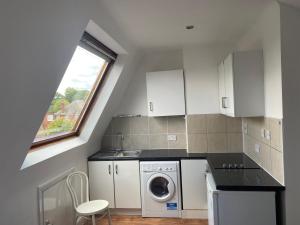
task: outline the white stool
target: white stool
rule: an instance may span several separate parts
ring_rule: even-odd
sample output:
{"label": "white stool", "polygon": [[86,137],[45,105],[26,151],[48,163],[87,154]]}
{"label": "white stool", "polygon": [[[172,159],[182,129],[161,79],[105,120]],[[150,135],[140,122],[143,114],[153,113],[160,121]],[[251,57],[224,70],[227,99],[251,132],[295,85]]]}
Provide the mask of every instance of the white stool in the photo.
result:
{"label": "white stool", "polygon": [[[97,215],[101,215],[102,213],[102,217],[106,215],[108,216],[108,221],[109,225],[112,225],[110,213],[109,208],[109,202],[105,200],[94,200],[90,201],[89,198],[89,184],[87,175],[82,172],[78,171],[72,173],[68,176],[66,181],[69,192],[70,192],[76,214],[76,216],[75,225],[78,223],[79,219],[83,217],[83,218],[90,219],[90,216],[91,217],[93,225],[96,225],[96,220],[95,216]],[[72,179],[76,176],[80,178],[80,204],[75,190],[71,183]],[[85,189],[84,191],[84,187],[85,185]],[[85,190],[85,194],[84,196],[84,192]]]}

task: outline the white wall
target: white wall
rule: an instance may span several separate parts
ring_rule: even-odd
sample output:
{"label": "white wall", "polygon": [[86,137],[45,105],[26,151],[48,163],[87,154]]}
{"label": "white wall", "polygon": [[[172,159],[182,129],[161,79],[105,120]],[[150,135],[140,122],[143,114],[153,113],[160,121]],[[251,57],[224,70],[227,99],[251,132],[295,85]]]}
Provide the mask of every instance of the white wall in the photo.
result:
{"label": "white wall", "polygon": [[126,82],[119,83],[118,79],[125,80],[132,74],[135,59],[133,55],[134,49],[123,35],[121,30],[107,14],[105,9],[99,5],[98,0],[89,0],[83,1],[75,0],[64,0],[44,1],[30,0],[28,1],[5,1],[1,3],[0,12],[0,26],[3,32],[1,36],[0,67],[0,97],[2,104],[0,114],[0,141],[1,145],[0,158],[0,177],[1,181],[0,190],[0,212],[1,224],[12,225],[18,224],[29,225],[38,225],[37,192],[37,186],[60,173],[72,167],[82,170],[86,170],[86,160],[87,156],[99,149],[100,143],[99,135],[105,130],[111,114],[101,114],[95,108],[88,122],[94,125],[98,121],[95,129],[89,129],[85,131],[86,138],[90,137],[89,142],[79,148],[78,147],[21,171],[20,168],[44,115],[48,107],[84,29],[91,19],[104,30],[130,54],[121,58],[119,62],[121,68],[115,83],[118,88],[104,89],[112,96],[106,96],[106,100],[112,100],[106,105],[97,104],[106,113],[113,111],[118,104],[125,88]]}
{"label": "white wall", "polygon": [[265,116],[268,117],[278,118],[282,118],[282,89],[281,66],[281,54],[280,31],[280,13],[279,4],[273,1],[266,9],[258,20],[256,24],[243,36],[237,45],[237,50],[242,50],[263,49],[264,59],[264,67],[265,89]]}
{"label": "white wall", "polygon": [[140,65],[131,80],[128,88],[120,106],[118,111],[114,114],[138,114],[147,115],[147,104],[146,81],[146,72],[153,71],[179,69],[184,69],[186,90],[186,105],[188,114],[208,114],[219,113],[218,98],[218,75],[217,66],[221,59],[229,52],[230,46],[217,46],[198,46],[184,47],[183,50],[172,50],[147,52],[140,60]]}
{"label": "white wall", "polygon": [[282,57],[282,77],[283,81],[282,86],[283,90],[283,137],[284,159],[284,169],[286,190],[285,193],[285,203],[286,225],[295,225],[300,224],[299,209],[300,196],[299,192],[300,188],[300,182],[299,175],[300,150],[299,133],[300,121],[299,117],[300,113],[300,106],[299,102],[300,92],[300,59],[299,55],[300,49],[300,29],[299,31],[300,23],[300,9],[293,8],[286,5],[281,5],[281,35]]}

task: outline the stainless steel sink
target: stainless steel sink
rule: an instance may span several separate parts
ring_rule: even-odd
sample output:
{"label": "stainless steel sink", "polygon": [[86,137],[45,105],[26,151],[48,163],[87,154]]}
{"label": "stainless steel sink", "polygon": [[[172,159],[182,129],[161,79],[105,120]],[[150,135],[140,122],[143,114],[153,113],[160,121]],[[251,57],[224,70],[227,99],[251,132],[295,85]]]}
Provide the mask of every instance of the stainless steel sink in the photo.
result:
{"label": "stainless steel sink", "polygon": [[141,150],[123,150],[119,152],[118,152],[116,156],[119,157],[137,157],[141,154]]}
{"label": "stainless steel sink", "polygon": [[113,157],[117,155],[119,153],[115,151],[102,151],[104,152],[100,152],[96,155],[99,157],[104,158],[109,157]]}
{"label": "stainless steel sink", "polygon": [[137,157],[141,154],[141,150],[112,150],[108,151],[99,152],[96,157],[103,158],[120,157]]}

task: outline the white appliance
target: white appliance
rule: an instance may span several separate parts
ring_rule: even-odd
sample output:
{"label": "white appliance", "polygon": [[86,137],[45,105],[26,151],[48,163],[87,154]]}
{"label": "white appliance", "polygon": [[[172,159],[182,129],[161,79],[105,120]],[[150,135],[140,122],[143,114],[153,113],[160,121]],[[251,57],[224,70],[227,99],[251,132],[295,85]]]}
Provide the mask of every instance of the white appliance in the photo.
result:
{"label": "white appliance", "polygon": [[215,183],[211,174],[212,173],[207,173],[206,179],[207,183],[207,198],[208,216],[208,224],[211,225],[219,225],[218,218],[218,212],[217,203],[218,191],[216,188]]}
{"label": "white appliance", "polygon": [[146,162],[140,162],[141,187],[142,207],[142,217],[181,217],[181,200],[180,177],[180,170],[178,161],[148,161]]}
{"label": "white appliance", "polygon": [[208,219],[209,225],[276,225],[276,217],[275,196],[275,192],[251,191],[220,191],[216,189],[216,186],[211,173],[207,173],[208,215]]}

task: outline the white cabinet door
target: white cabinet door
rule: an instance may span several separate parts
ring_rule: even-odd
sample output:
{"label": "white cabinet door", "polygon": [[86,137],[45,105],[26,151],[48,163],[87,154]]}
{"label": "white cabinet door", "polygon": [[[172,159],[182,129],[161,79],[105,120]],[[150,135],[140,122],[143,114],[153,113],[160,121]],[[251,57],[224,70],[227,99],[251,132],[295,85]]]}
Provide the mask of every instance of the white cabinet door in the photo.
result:
{"label": "white cabinet door", "polygon": [[139,167],[139,161],[114,161],[115,183],[115,196],[116,208],[141,208],[140,182]]}
{"label": "white cabinet door", "polygon": [[183,209],[207,209],[207,191],[206,178],[207,160],[181,160],[182,185],[183,207]]}
{"label": "white cabinet door", "polygon": [[162,116],[181,115],[185,115],[185,104],[184,83],[183,70],[171,70],[173,71],[168,71],[150,72],[146,74],[147,91],[148,107],[148,116]]}
{"label": "white cabinet door", "polygon": [[91,200],[102,199],[109,201],[110,207],[111,208],[115,208],[114,190],[113,171],[113,165],[112,161],[89,161],[88,164],[89,173],[90,191],[90,198]]}
{"label": "white cabinet door", "polygon": [[222,62],[221,62],[218,67],[219,81],[219,97],[220,111],[222,114],[226,114],[225,102],[226,100],[225,83],[224,63]]}
{"label": "white cabinet door", "polygon": [[219,74],[219,87],[220,109],[220,113],[233,117],[251,117],[264,116],[265,110],[264,84],[263,61],[263,55],[262,51],[257,50],[253,51],[249,51],[235,52],[228,55],[224,61],[218,66]]}
{"label": "white cabinet door", "polygon": [[225,102],[226,114],[230,116],[234,116],[235,109],[234,95],[234,80],[233,61],[233,56],[231,53],[224,61],[225,80],[225,92],[226,98]]}

